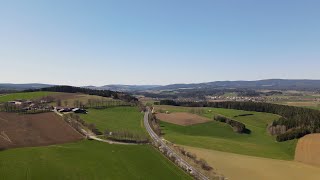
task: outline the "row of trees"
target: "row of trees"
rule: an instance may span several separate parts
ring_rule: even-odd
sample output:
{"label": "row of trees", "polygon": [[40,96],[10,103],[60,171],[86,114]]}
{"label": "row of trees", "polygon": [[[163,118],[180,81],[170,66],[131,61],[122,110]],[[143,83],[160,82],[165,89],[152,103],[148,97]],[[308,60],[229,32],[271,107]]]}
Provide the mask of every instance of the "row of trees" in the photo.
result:
{"label": "row of trees", "polygon": [[[301,137],[309,133],[320,133],[320,111],[311,109],[282,105],[268,103],[256,102],[195,102],[177,102],[169,100],[165,100],[160,102],[160,104],[174,105],[177,106],[200,107],[208,107],[221,108],[242,110],[249,111],[263,112],[276,114],[282,116],[282,117],[272,123],[270,127],[285,126],[286,132],[281,134],[281,138],[277,138],[279,141],[283,141]],[[283,139],[282,137],[287,137]]]}
{"label": "row of trees", "polygon": [[6,102],[7,103],[0,104],[0,111],[5,112],[15,113],[32,114],[36,114],[40,113],[49,112],[52,110],[52,107],[51,107],[46,104],[37,104],[33,107],[32,108],[28,106],[23,104],[21,105],[17,105]]}
{"label": "row of trees", "polygon": [[214,118],[214,120],[228,124],[232,127],[235,132],[240,133],[244,133],[246,132],[246,128],[245,124],[242,123],[228,118],[223,116],[217,115],[218,116],[214,116],[213,120]]}
{"label": "row of trees", "polygon": [[86,122],[77,115],[72,113],[68,113],[70,114],[65,114],[63,117],[66,122],[72,127],[80,133],[86,135],[82,130],[84,126],[85,127],[92,131],[94,134],[98,135],[102,135],[103,133],[98,130],[95,124]]}
{"label": "row of trees", "polygon": [[144,134],[139,133],[130,131],[128,130],[123,130],[111,131],[107,129],[106,129],[104,133],[105,137],[108,139],[115,141],[131,143],[147,143],[149,142],[149,138]]}
{"label": "row of trees", "polygon": [[186,151],[183,147],[175,146],[175,149],[183,155],[190,159],[196,164],[200,166],[203,170],[207,171],[211,171],[213,169],[205,160],[200,158],[199,160],[196,155],[196,154]]}
{"label": "row of trees", "polygon": [[306,135],[311,133],[311,131],[309,129],[305,128],[297,128],[299,129],[294,129],[290,131],[284,132],[286,133],[281,134],[276,137],[277,141],[281,142],[284,141],[290,140],[293,139],[297,139],[302,137]]}
{"label": "row of trees", "polygon": [[200,115],[205,113],[205,110],[201,108],[192,108],[188,111],[191,112],[189,113],[196,114]]}
{"label": "row of trees", "polygon": [[77,115],[75,114],[71,113],[69,114],[65,114],[63,117],[64,121],[66,122],[77,131],[82,134],[85,135],[87,135],[81,130],[84,128],[82,127],[87,125],[86,122]]}
{"label": "row of trees", "polygon": [[[112,107],[124,106],[128,106],[135,105],[132,103],[119,100],[105,99],[88,99],[86,103],[85,103],[80,100],[77,100],[77,99],[73,101],[73,107],[80,108],[89,108],[102,109]],[[56,106],[58,106],[58,107],[63,105],[66,106],[70,105],[68,100],[62,101],[61,99],[57,99],[56,102]]]}
{"label": "row of trees", "polygon": [[86,102],[86,107],[90,108],[94,108],[99,109],[112,107],[123,106],[130,106],[133,104],[131,103],[118,100],[113,100],[99,99],[101,100],[97,99],[88,99],[87,104]]}
{"label": "row of trees", "polygon": [[100,90],[85,88],[69,86],[52,86],[54,87],[50,87],[34,90],[26,90],[26,92],[39,91],[46,91],[57,92],[76,93],[80,93],[92,95],[95,95],[103,97],[111,97],[115,99],[119,99],[127,102],[131,102],[135,103],[138,102],[138,99],[128,94],[107,90]]}
{"label": "row of trees", "polygon": [[155,133],[159,136],[163,135],[162,134],[160,125],[160,121],[156,118],[155,114],[151,113],[149,113],[149,115],[148,120],[151,127]]}

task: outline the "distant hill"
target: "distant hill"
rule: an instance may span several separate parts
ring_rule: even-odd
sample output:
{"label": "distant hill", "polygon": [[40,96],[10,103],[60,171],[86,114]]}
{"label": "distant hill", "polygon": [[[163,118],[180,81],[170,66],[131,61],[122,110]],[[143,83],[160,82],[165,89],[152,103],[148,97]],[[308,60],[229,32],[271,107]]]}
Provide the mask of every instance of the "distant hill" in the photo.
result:
{"label": "distant hill", "polygon": [[157,87],[161,87],[158,85],[107,85],[103,86],[84,86],[84,88],[94,89],[103,90],[107,90],[123,92],[141,91],[152,89]]}
{"label": "distant hill", "polygon": [[191,84],[175,84],[153,88],[153,90],[166,90],[187,89],[201,89],[224,88],[235,88],[258,89],[281,90],[319,90],[320,88],[320,80],[299,80],[279,79],[268,79],[268,80],[246,81],[218,81],[205,83]]}
{"label": "distant hill", "polygon": [[99,88],[106,90],[121,91],[125,92],[134,91],[142,91],[155,88],[157,87],[161,87],[162,86],[154,85],[104,85],[106,86],[102,86]]}
{"label": "distant hill", "polygon": [[[167,90],[190,89],[213,89],[222,88],[227,89],[231,88],[244,89],[250,89],[257,90],[261,89],[278,90],[320,90],[320,80],[305,80],[283,79],[266,79],[268,80],[246,81],[217,81],[204,83],[186,84],[174,84],[162,86],[160,85],[116,85],[94,86],[83,86],[83,88],[95,89],[100,90],[107,90],[123,92],[148,91],[149,90]],[[0,82],[0,90],[18,90],[35,89],[55,86],[55,85],[35,83],[27,84],[11,84],[7,83],[1,84]]]}
{"label": "distant hill", "polygon": [[18,84],[4,83],[0,83],[0,90],[15,90],[19,91],[29,89],[37,89],[41,88],[50,87],[54,85],[46,84],[35,83],[23,84]]}

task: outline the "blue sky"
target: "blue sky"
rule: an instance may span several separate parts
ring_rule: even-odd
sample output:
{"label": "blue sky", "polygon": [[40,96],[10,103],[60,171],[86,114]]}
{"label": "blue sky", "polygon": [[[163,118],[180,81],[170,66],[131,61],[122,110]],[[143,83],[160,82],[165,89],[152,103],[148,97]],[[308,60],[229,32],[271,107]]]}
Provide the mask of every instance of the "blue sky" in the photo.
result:
{"label": "blue sky", "polygon": [[0,82],[23,83],[38,82],[45,83],[79,85],[134,84],[160,84],[204,82],[220,80],[251,80],[273,78],[308,79],[320,79],[320,1],[302,0],[271,0],[265,1],[253,0],[121,0],[88,1],[84,0],[60,0],[42,1],[38,0],[14,1],[0,1]]}

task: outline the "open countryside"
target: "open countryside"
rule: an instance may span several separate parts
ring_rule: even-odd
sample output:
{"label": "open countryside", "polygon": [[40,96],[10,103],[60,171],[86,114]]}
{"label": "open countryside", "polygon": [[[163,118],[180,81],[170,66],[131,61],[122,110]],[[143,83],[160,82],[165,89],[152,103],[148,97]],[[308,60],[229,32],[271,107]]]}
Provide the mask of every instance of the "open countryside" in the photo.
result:
{"label": "open countryside", "polygon": [[[10,174],[9,166],[2,168],[3,176],[7,179],[21,178],[26,172],[33,179],[38,179],[42,175],[32,174],[33,169],[52,169],[50,177],[64,179],[64,169],[41,165],[41,161],[47,161],[58,165],[68,163],[65,159],[56,160],[52,159],[58,155],[74,154],[74,158],[81,153],[93,156],[90,151],[94,154],[93,160],[102,152],[93,148],[97,146],[110,149],[105,155],[107,159],[118,151],[126,154],[126,151],[121,151],[122,147],[129,147],[134,152],[146,154],[150,153],[150,161],[160,158],[165,165],[163,171],[169,170],[168,173],[163,173],[159,178],[178,176],[182,178],[188,178],[188,172],[184,172],[163,156],[159,154],[157,158],[152,156],[159,152],[148,145],[117,145],[117,141],[121,143],[147,142],[139,139],[145,138],[148,133],[145,128],[143,120],[144,114],[135,106],[108,98],[76,93],[41,91],[39,92],[31,92],[17,93],[19,98],[26,97],[30,99],[18,99],[11,94],[11,98],[7,98],[8,102],[14,101],[19,106],[27,105],[31,107],[19,113],[5,112],[0,113],[2,126],[0,143],[5,151],[0,152],[0,158],[10,158],[10,152],[19,152],[18,158],[24,159],[32,152],[35,156],[44,153],[41,159],[35,158],[27,162],[36,164],[31,169],[23,166],[15,159],[11,160],[12,167],[17,166],[21,167],[17,174]],[[311,179],[317,177],[318,161],[315,157],[317,153],[317,141],[309,143],[308,136],[301,139],[282,142],[277,142],[274,136],[270,135],[267,129],[268,125],[281,117],[274,114],[260,112],[208,107],[189,107],[162,105],[155,105],[153,111],[160,124],[161,136],[166,140],[194,155],[199,159],[204,159],[208,166],[214,167],[214,173],[207,172],[176,149],[170,147],[190,165],[200,169],[199,173],[210,178],[221,177],[219,173],[229,178],[250,179],[280,179],[285,177],[289,169],[299,168],[303,171],[298,175],[292,174],[292,178],[307,177]],[[231,125],[214,120],[217,115],[232,119],[245,124],[246,131],[238,134]],[[59,113],[35,111],[31,108],[54,106],[60,103],[69,108],[63,107]],[[72,105],[89,106],[84,113],[72,114]],[[125,176],[139,179],[139,175],[144,166],[138,167],[134,164],[135,168],[131,175],[127,174]],[[92,130],[102,142],[83,140],[86,136],[91,138],[92,134],[82,134]],[[82,130],[72,124],[64,124],[65,122],[70,123],[67,117],[74,118],[81,123]],[[271,171],[266,177],[254,164],[260,164]],[[237,163],[248,165],[239,169],[237,164],[231,166],[226,163],[237,158]],[[81,169],[70,174],[70,179],[78,179]],[[122,175],[116,173],[113,175],[108,172],[108,177],[123,179]],[[72,163],[85,167],[85,162],[72,159]],[[88,177],[92,176],[100,179],[106,174],[100,173],[93,176],[87,173]],[[113,168],[118,168],[128,166],[120,163]],[[248,176],[244,172],[256,171]],[[141,164],[149,164],[144,158]],[[6,110],[15,111],[20,110],[15,108]],[[18,147],[26,147],[21,149],[10,149]],[[16,133],[19,127],[22,133]],[[49,146],[47,147],[33,147],[35,146]],[[92,164],[93,168],[99,164]],[[122,154],[118,156],[127,157]],[[63,104],[62,101],[69,101]],[[79,121],[79,117],[84,121]]]}
{"label": "open countryside", "polygon": [[150,146],[134,146],[112,145],[90,141],[81,141],[81,142],[43,147],[16,149],[8,150],[0,153],[1,162],[0,163],[0,179],[38,179],[40,180],[46,177],[53,180],[60,179],[104,179],[107,177],[111,179],[159,179],[159,180],[171,178],[176,179],[190,179],[187,174],[180,170]]}
{"label": "open countryside", "polygon": [[254,180],[258,179],[259,180],[281,180],[285,179],[292,180],[297,180],[306,179],[315,180],[319,178],[320,167],[307,165],[305,164],[292,161],[288,161],[272,159],[250,156],[243,155],[212,150],[207,149],[184,146],[186,150],[197,154],[199,157],[204,158],[218,170],[218,171],[231,179],[242,180],[246,180],[250,179]]}
{"label": "open countryside", "polygon": [[[267,124],[280,117],[270,114],[235,110],[210,108],[203,108],[200,115],[211,119],[210,122],[187,126],[181,126],[168,123],[162,122],[164,137],[168,140],[174,143],[197,147],[242,154],[278,159],[283,159],[290,160],[294,159],[294,153],[296,144],[296,140],[279,143],[275,141],[275,138],[268,134],[266,129]],[[213,116],[218,114],[224,115],[235,119],[246,124],[246,126],[251,132],[247,134],[236,134],[229,125],[214,121]],[[174,112],[181,111],[191,111],[193,108],[185,108],[165,106],[163,107],[157,105],[157,109],[163,109]],[[240,116],[238,115],[249,114],[248,116]]]}
{"label": "open countryside", "polygon": [[195,1],[176,0],[172,1],[128,0],[116,0],[96,1],[79,0],[31,1],[15,0],[1,2],[0,11],[0,180],[320,180],[320,22],[320,1],[308,0],[301,1],[283,0],[254,1],[250,0],[234,1],[209,0]]}
{"label": "open countryside", "polygon": [[[154,149],[148,145],[138,145],[134,146],[118,145],[111,145],[107,143],[102,143],[84,140],[80,133],[74,130],[64,122],[63,118],[54,113],[29,114],[1,113],[1,132],[0,143],[2,148],[41,146],[52,145],[47,147],[37,147],[7,150],[0,153],[0,160],[1,158],[0,169],[1,179],[42,179],[45,175],[49,177],[48,179],[102,179],[107,176],[113,179],[123,179],[124,177],[132,179],[150,178],[157,174],[156,178],[163,179],[170,177],[176,177],[179,179],[190,179],[187,174],[171,163]],[[142,121],[143,116],[136,107],[113,107],[106,109],[90,109],[90,115],[83,115],[88,121],[88,123],[97,123],[97,127],[103,129],[108,128],[113,130],[124,129],[128,129],[143,133],[146,133],[143,126]],[[17,98],[26,97],[33,99],[41,99],[54,94],[54,97],[64,98],[71,98],[78,102],[84,95],[77,94],[76,96],[65,93],[42,93],[24,93]],[[18,99],[13,95],[5,100],[12,101]],[[93,122],[88,119],[96,117],[98,117],[97,121]],[[85,96],[89,99],[95,99],[96,97]],[[74,141],[76,143],[66,144],[65,143]],[[57,158],[66,156],[69,158]],[[110,123],[110,127],[105,125]],[[143,155],[144,159],[139,157]]]}

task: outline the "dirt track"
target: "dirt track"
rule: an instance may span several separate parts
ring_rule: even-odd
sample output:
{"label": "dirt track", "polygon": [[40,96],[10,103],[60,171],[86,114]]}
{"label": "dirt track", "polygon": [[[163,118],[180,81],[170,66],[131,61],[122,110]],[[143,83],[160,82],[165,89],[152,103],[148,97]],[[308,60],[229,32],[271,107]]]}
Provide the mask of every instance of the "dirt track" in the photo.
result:
{"label": "dirt track", "polygon": [[208,122],[210,121],[210,119],[194,114],[183,112],[179,112],[177,113],[172,113],[168,114],[162,113],[156,114],[156,117],[161,120],[167,122],[179,125],[188,126],[186,125],[191,125]]}
{"label": "dirt track", "polygon": [[[304,137],[299,140],[296,148],[295,159],[296,161],[301,162],[308,164],[315,165],[320,167],[320,134],[311,134]],[[319,180],[320,178],[320,171],[319,173]]]}
{"label": "dirt track", "polygon": [[66,123],[60,117],[53,113],[46,113],[31,115],[20,115],[13,113],[6,113],[0,112],[0,149],[3,149],[21,147],[41,146],[71,142],[83,139],[83,138],[79,133],[74,130]]}

